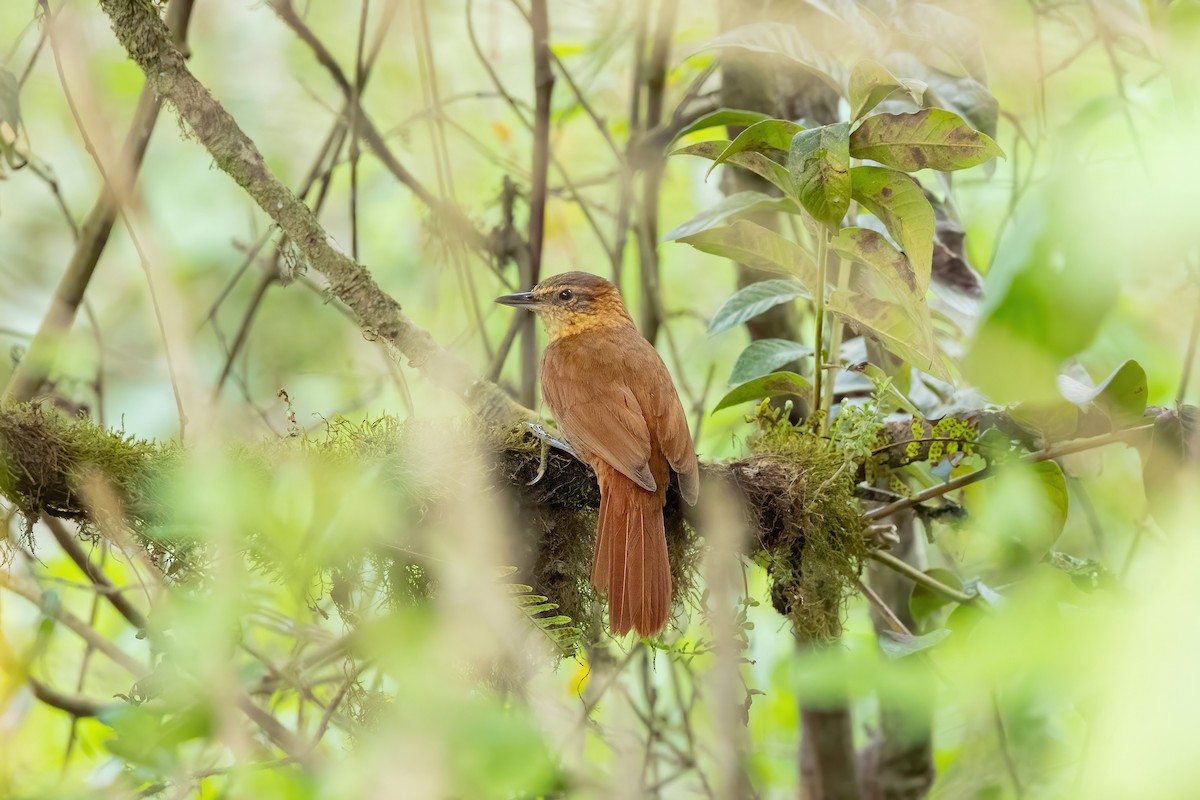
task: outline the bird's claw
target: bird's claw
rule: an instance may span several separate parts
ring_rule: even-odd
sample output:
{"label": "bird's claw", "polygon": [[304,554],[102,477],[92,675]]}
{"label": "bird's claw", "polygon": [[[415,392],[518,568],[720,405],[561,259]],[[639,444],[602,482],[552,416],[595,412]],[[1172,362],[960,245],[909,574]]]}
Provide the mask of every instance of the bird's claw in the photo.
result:
{"label": "bird's claw", "polygon": [[539,482],[545,475],[547,464],[548,448],[552,446],[565,452],[580,461],[578,455],[567,442],[548,433],[541,424],[527,421],[526,426],[540,441],[541,445],[538,470],[535,475],[526,485],[531,486]]}

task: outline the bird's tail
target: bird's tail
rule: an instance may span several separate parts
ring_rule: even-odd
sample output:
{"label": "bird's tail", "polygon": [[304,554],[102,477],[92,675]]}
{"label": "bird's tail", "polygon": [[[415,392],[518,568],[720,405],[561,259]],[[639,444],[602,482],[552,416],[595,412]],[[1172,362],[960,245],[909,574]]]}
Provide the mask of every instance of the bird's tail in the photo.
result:
{"label": "bird's tail", "polygon": [[610,626],[614,635],[623,635],[633,627],[644,637],[656,633],[665,626],[670,613],[671,579],[664,525],[662,493],[647,491],[616,470],[601,464],[597,475],[601,493],[597,540],[591,581],[597,590],[608,592]]}

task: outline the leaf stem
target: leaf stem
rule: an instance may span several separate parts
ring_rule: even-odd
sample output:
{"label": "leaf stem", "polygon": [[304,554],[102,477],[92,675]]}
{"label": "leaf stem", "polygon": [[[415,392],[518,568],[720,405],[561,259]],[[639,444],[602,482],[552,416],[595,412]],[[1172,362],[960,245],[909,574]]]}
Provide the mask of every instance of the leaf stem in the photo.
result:
{"label": "leaf stem", "polygon": [[820,428],[822,432],[826,429],[828,412],[824,402],[823,387],[823,376],[825,360],[823,349],[823,333],[825,310],[825,301],[828,243],[829,237],[827,231],[822,230],[817,237],[816,250],[816,257],[818,276],[814,293],[815,297],[815,348],[814,391],[815,414],[820,422]]}
{"label": "leaf stem", "polygon": [[876,550],[868,553],[867,557],[880,563],[920,584],[925,586],[933,591],[962,604],[973,604],[977,599],[977,595],[969,594],[954,588],[932,577],[913,566],[889,553]]}
{"label": "leaf stem", "polygon": [[[825,384],[823,403],[826,412],[821,419],[821,434],[827,431],[832,413],[836,376],[841,367],[840,354],[844,326],[841,320],[831,316],[828,358],[826,362],[817,364],[818,371],[823,373],[827,364],[833,367]],[[850,271],[849,266],[840,256],[837,261],[837,281],[839,290],[844,291],[848,288]]]}

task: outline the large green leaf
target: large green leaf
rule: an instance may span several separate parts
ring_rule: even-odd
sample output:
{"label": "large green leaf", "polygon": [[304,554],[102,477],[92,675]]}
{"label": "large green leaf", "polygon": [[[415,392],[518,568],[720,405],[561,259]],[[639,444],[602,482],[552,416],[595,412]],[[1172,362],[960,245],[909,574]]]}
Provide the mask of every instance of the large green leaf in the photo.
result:
{"label": "large green leaf", "polygon": [[[726,162],[753,172],[779,188],[786,195],[791,197],[794,193],[790,176],[786,168],[782,165],[757,152],[741,152],[726,158]],[[706,142],[699,142],[673,151],[670,155],[692,155],[714,160],[720,157],[732,142],[724,140],[714,140]]]}
{"label": "large green leaf", "polygon": [[720,126],[748,126],[764,120],[771,119],[769,115],[761,112],[729,108],[720,108],[700,117],[676,133],[672,140],[673,141],[698,131]]}
{"label": "large green leaf", "polygon": [[809,42],[795,25],[769,22],[758,22],[737,27],[714,38],[702,46],[699,50],[736,48],[752,52],[782,56],[810,71],[839,94],[843,94],[846,83],[846,69],[839,61],[822,52]]}
{"label": "large green leaf", "polygon": [[[909,608],[910,614],[920,629],[925,627],[925,623],[940,610],[954,601],[920,583],[915,583],[909,600]],[[959,591],[963,591],[963,585],[955,574],[943,568],[933,568],[925,570],[926,574],[943,584]]]}
{"label": "large green leaf", "polygon": [[858,63],[851,72],[848,91],[852,120],[856,120],[868,113],[881,102],[894,94],[901,92],[907,93],[918,106],[922,104],[926,85],[920,81],[899,79],[887,68],[875,61],[866,60]]}
{"label": "large green leaf", "polygon": [[830,296],[827,308],[867,334],[874,336],[889,350],[912,365],[943,381],[951,381],[951,376],[934,341],[928,318],[915,317],[904,307],[881,299],[844,291],[835,291]]}
{"label": "large green leaf", "polygon": [[920,187],[911,177],[891,169],[871,166],[857,166],[851,170],[853,197],[872,214],[881,220],[894,239],[899,243],[911,263],[919,287],[927,287],[930,277],[935,227],[935,216],[932,207]]}
{"label": "large green leaf", "polygon": [[770,338],[757,340],[750,343],[737,358],[728,381],[730,385],[741,384],[770,373],[801,358],[811,355],[814,351],[811,347],[785,339]]}
{"label": "large green leaf", "polygon": [[870,159],[899,170],[912,171],[927,168],[942,171],[951,171],[976,166],[1004,153],[989,136],[977,131],[955,113],[939,108],[928,108],[917,112],[901,114],[876,114],[864,119],[850,137],[850,154],[857,158]]}
{"label": "large green leaf", "polygon": [[851,197],[849,134],[849,123],[844,122],[801,131],[792,138],[788,158],[788,168],[798,199],[813,218],[830,225],[838,226],[847,212]]}
{"label": "large green leaf", "polygon": [[747,128],[738,135],[714,161],[709,173],[718,165],[727,161],[737,154],[747,152],[767,153],[773,151],[787,151],[794,136],[805,128],[795,123],[780,119],[768,119],[756,123]]}
{"label": "large green leaf", "polygon": [[1058,386],[1064,397],[1071,402],[1081,406],[1094,403],[1119,423],[1129,423],[1142,417],[1145,410],[1148,389],[1146,372],[1135,360],[1127,360],[1096,387],[1091,387],[1064,375],[1058,377]]}
{"label": "large green leaf", "polygon": [[786,198],[775,197],[754,191],[745,191],[728,195],[716,205],[702,212],[668,232],[663,238],[664,241],[671,241],[712,228],[741,213],[762,210],[771,210],[798,213],[799,209],[794,202]]}
{"label": "large green leaf", "polygon": [[817,290],[818,278],[816,267],[808,253],[793,241],[758,224],[745,220],[736,220],[730,225],[706,230],[689,236],[681,237],[679,241],[689,244],[704,252],[728,258],[752,268],[796,277],[812,292]]}
{"label": "large green leaf", "polygon": [[714,408],[713,413],[728,407],[751,401],[756,401],[768,398],[787,395],[808,396],[811,386],[810,382],[802,376],[792,372],[775,372],[756,379],[735,388],[722,398]]}
{"label": "large green leaf", "polygon": [[709,335],[717,334],[734,327],[774,307],[801,297],[809,297],[808,292],[802,284],[795,280],[781,279],[772,279],[751,284],[738,291],[723,304],[711,321],[709,328]]}
{"label": "large green leaf", "polygon": [[843,258],[866,265],[884,280],[893,291],[898,301],[905,304],[923,304],[929,277],[927,273],[924,284],[907,257],[899,251],[879,232],[865,228],[842,228],[830,243],[830,247]]}

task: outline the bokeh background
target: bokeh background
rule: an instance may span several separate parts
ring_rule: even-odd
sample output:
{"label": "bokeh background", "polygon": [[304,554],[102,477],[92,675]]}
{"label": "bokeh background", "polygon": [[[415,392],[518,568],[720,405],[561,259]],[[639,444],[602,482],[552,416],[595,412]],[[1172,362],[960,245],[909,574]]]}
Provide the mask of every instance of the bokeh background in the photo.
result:
{"label": "bokeh background", "polygon": [[[522,522],[481,484],[469,446],[469,412],[368,336],[279,240],[272,223],[164,107],[137,181],[50,375],[59,404],[133,436],[182,443],[188,454],[163,491],[173,531],[184,531],[206,551],[203,577],[181,589],[153,577],[135,542],[112,537],[84,545],[162,633],[143,637],[96,594],[42,525],[23,541],[24,519],[9,505],[8,585],[0,594],[1,644],[51,685],[114,704],[99,717],[78,720],[37,700],[18,669],[0,673],[0,787],[7,796],[446,797],[795,796],[801,792],[801,705],[848,704],[856,747],[865,752],[880,733],[882,705],[912,712],[914,741],[932,736],[933,797],[1194,798],[1200,725],[1195,618],[1200,599],[1196,468],[1147,493],[1140,452],[1121,443],[1061,459],[1067,497],[1049,503],[1030,473],[1014,470],[965,491],[966,520],[952,526],[915,523],[923,562],[987,581],[1000,595],[991,614],[921,652],[895,659],[882,650],[864,598],[849,601],[839,642],[803,649],[768,601],[766,573],[753,562],[704,557],[694,606],[681,611],[660,646],[605,639],[562,661],[531,636],[504,577]],[[1059,373],[1097,384],[1130,358],[1143,366],[1150,406],[1198,402],[1200,378],[1185,378],[1200,302],[1195,206],[1200,4],[1127,0],[946,3],[938,7],[971,23],[1000,112],[996,137],[1007,158],[953,175],[953,209],[985,291],[966,310],[984,323],[955,343],[963,373],[950,404],[978,407],[1060,398]],[[503,0],[309,1],[294,9],[351,76],[361,47],[379,43],[361,102],[397,157],[420,181],[485,231],[504,225],[506,179],[525,191],[531,171],[533,88],[530,31],[521,3]],[[37,4],[10,0],[0,15],[0,57],[21,83],[18,147],[30,166],[0,169],[0,383],[6,381],[44,315],[83,218],[105,183],[95,163],[114,165],[144,82],[92,2],[52,3],[61,76]],[[430,210],[369,151],[340,147],[319,209],[322,224],[437,341],[486,374],[512,317],[490,298],[521,287],[512,265],[489,263],[431,220]],[[543,274],[579,269],[610,275],[638,21],[659,3],[559,0],[549,4],[551,46],[591,107],[586,110],[560,77],[554,93]],[[344,107],[341,91],[268,1],[197,0],[191,17],[189,67],[260,147],[269,168],[289,187],[301,186]],[[675,242],[656,242],[665,319],[659,347],[680,388],[703,461],[740,457],[752,432],[745,405],[710,413],[748,336],[742,328],[709,337],[708,322],[736,288],[735,264]],[[720,59],[703,45],[723,29],[716,2],[679,4],[667,57],[666,112]],[[683,156],[666,158],[659,207],[661,234],[721,200],[724,168]],[[132,676],[51,618],[65,608],[144,667],[170,662],[145,705],[128,704]],[[398,576],[362,554],[384,541],[417,554],[440,587],[426,603],[394,604]],[[1010,571],[995,542],[1027,536],[1064,514],[1053,549],[1087,566],[1074,574],[1042,561]],[[306,745],[280,748],[237,711],[247,692]],[[345,441],[371,442],[402,428],[407,444],[380,464],[345,455]],[[261,449],[301,437],[304,453],[260,469]],[[460,500],[422,505],[425,490],[461,478]],[[634,276],[621,285],[634,314],[648,302]],[[516,392],[521,373],[514,353],[497,378]],[[621,259],[628,277],[641,265],[636,233]],[[839,16],[856,3],[813,2],[811,12]],[[1006,319],[1016,339],[988,338],[993,319]],[[512,224],[526,231],[529,208],[518,198]],[[923,797],[923,788],[892,788],[887,797]]]}

